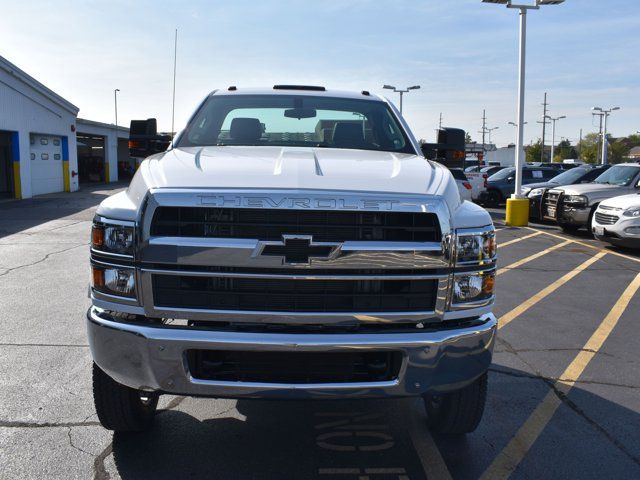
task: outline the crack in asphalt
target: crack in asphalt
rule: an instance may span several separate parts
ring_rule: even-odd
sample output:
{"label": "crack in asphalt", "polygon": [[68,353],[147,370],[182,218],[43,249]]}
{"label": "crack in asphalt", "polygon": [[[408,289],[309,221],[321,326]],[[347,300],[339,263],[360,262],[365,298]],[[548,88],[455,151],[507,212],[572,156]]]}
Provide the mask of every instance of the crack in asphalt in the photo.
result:
{"label": "crack in asphalt", "polygon": [[72,427],[68,427],[67,438],[68,436],[69,445],[73,448],[85,454],[93,457],[94,456],[92,453],[88,452],[81,448],[77,446],[73,443],[72,434]]}
{"label": "crack in asphalt", "polygon": [[27,267],[33,266],[43,262],[50,258],[53,255],[66,252],[79,247],[90,245],[87,243],[83,243],[81,244],[77,244],[71,247],[61,250],[53,252],[48,253],[41,259],[34,262],[7,269],[6,271],[0,274],[0,276],[4,276],[14,271]]}
{"label": "crack in asphalt", "polygon": [[552,352],[586,352],[593,353],[598,355],[611,357],[614,358],[618,358],[613,355],[609,353],[597,351],[592,349],[578,348],[557,348],[535,349],[516,349],[512,347],[511,349],[500,350],[496,350],[495,353],[515,353],[513,354],[522,353]]}
{"label": "crack in asphalt", "polygon": [[0,343],[0,346],[15,347],[49,347],[70,348],[89,348],[89,344],[50,344],[28,343]]}
{"label": "crack in asphalt", "polygon": [[89,422],[85,421],[77,422],[43,422],[41,423],[35,422],[15,421],[5,420],[0,420],[0,428],[67,428],[74,427],[95,426],[99,426],[100,422]]}
{"label": "crack in asphalt", "polygon": [[[519,358],[534,373],[533,375],[519,374],[491,368],[488,370],[498,373],[518,377],[539,380],[545,383],[551,389],[564,405],[568,407],[605,437],[607,440],[635,463],[640,466],[640,457],[638,457],[595,420],[588,416],[587,413],[574,402],[568,398],[569,397],[555,386],[558,379],[554,379],[544,376],[536,369],[520,356],[517,351],[513,348],[509,342],[501,338],[496,340],[506,346],[506,348]],[[565,382],[571,381],[578,383],[576,381],[564,379]],[[587,383],[587,381],[583,381],[582,383]]]}

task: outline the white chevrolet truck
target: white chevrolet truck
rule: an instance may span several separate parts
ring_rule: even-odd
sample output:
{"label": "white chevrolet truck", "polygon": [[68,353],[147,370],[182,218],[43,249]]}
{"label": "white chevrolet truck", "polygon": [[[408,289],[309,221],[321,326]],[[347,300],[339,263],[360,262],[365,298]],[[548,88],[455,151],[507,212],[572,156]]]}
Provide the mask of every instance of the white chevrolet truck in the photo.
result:
{"label": "white chevrolet truck", "polygon": [[88,335],[93,357],[93,390],[97,415],[104,428],[120,431],[143,430],[151,424],[160,394],[222,398],[319,399],[421,396],[424,400],[432,430],[459,435],[475,430],[483,413],[496,327],[493,313],[496,252],[495,231],[487,211],[461,198],[451,173],[441,165],[426,159],[401,115],[391,103],[368,92],[346,93],[315,87],[285,85],[261,90],[226,89],[212,92],[201,104],[169,150],[144,160],[127,190],[105,199],[97,210],[91,234],[92,305],[87,314]]}

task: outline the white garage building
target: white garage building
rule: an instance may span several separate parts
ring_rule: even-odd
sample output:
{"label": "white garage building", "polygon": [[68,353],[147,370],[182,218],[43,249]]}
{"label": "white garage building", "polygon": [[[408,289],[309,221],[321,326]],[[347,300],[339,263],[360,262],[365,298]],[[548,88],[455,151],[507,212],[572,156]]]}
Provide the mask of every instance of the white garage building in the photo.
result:
{"label": "white garage building", "polygon": [[55,93],[14,65],[0,56],[0,198],[26,198],[47,193],[76,191],[85,182],[106,182],[118,180],[118,164],[120,159],[121,169],[129,162],[127,145],[128,129],[102,123],[77,118],[79,108]]}

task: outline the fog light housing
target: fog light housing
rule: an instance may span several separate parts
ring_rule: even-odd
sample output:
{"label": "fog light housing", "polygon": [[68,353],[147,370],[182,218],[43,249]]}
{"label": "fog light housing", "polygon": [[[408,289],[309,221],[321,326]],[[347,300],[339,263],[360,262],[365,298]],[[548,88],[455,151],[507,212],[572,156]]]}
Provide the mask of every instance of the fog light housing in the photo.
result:
{"label": "fog light housing", "polygon": [[495,271],[490,272],[482,272],[465,275],[459,275],[454,278],[453,293],[452,304],[460,303],[473,302],[490,299],[494,295],[495,279]]}
{"label": "fog light housing", "polygon": [[625,228],[624,232],[630,235],[640,235],[640,226],[633,226]]}
{"label": "fog light housing", "polygon": [[103,293],[125,297],[135,298],[135,272],[133,269],[113,268],[107,268],[92,266],[92,287],[96,290]]}

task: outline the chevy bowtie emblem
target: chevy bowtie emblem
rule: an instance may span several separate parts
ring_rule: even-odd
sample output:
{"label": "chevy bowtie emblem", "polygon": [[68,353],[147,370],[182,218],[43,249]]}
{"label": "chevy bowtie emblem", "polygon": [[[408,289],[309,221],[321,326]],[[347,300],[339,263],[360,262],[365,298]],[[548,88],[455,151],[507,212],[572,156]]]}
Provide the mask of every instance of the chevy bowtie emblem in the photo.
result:
{"label": "chevy bowtie emblem", "polygon": [[295,265],[309,265],[312,260],[327,260],[337,256],[342,245],[341,243],[314,242],[312,236],[296,235],[282,235],[282,241],[263,241],[259,242],[253,256],[263,256],[282,257],[282,264]]}

